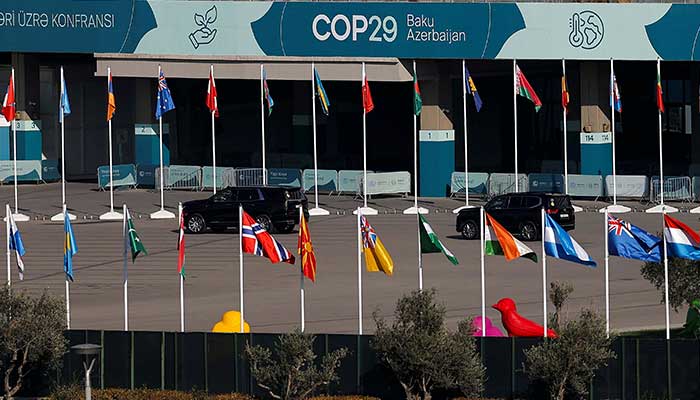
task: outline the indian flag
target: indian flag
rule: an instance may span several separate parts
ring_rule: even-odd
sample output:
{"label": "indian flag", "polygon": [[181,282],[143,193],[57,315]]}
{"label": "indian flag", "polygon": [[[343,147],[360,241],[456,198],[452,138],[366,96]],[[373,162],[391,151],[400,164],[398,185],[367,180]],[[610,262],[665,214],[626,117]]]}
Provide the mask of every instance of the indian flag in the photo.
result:
{"label": "indian flag", "polygon": [[484,232],[485,250],[485,255],[503,255],[509,261],[521,257],[525,257],[537,263],[537,256],[534,251],[515,238],[501,225],[492,217],[488,213],[484,212],[485,216],[485,228]]}
{"label": "indian flag", "polygon": [[420,244],[422,253],[438,253],[442,252],[453,265],[458,265],[459,263],[457,259],[453,253],[440,241],[438,236],[424,217],[419,214],[420,234]]}

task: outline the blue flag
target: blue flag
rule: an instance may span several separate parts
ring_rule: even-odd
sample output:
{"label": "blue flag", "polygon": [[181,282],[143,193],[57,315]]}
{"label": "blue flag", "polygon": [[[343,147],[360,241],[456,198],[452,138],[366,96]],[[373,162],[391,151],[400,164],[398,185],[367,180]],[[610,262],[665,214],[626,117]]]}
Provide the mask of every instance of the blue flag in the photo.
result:
{"label": "blue flag", "polygon": [[19,275],[20,280],[23,280],[24,273],[25,269],[22,257],[24,256],[26,252],[19,229],[14,220],[12,212],[9,206],[10,205],[6,205],[6,215],[9,220],[9,231],[8,233],[9,249],[15,251],[16,259]]}
{"label": "blue flag", "polygon": [[63,73],[62,72],[61,83],[60,103],[59,116],[60,122],[63,123],[63,116],[71,114],[71,110],[67,90],[67,86],[63,77]]}
{"label": "blue flag", "polygon": [[72,226],[70,222],[69,214],[66,212],[64,215],[64,271],[66,275],[66,279],[68,279],[72,282],[74,281],[73,272],[73,266],[72,259],[75,254],[77,254],[78,250],[77,244],[74,236]]}
{"label": "blue flag", "polygon": [[482,107],[483,103],[479,95],[476,86],[465,64],[465,74],[467,93],[473,96],[474,101],[477,112],[479,112]]}
{"label": "blue flag", "polygon": [[588,266],[595,267],[596,264],[582,247],[557,223],[546,213],[545,218],[544,246],[546,255],[553,257]]}
{"label": "blue flag", "polygon": [[164,74],[161,69],[158,81],[157,104],[156,103],[155,117],[159,119],[162,115],[171,110],[175,109],[175,105],[168,87]]}
{"label": "blue flag", "polygon": [[650,262],[661,262],[661,239],[627,222],[613,217],[609,215],[607,223],[608,232],[609,252],[610,255]]}

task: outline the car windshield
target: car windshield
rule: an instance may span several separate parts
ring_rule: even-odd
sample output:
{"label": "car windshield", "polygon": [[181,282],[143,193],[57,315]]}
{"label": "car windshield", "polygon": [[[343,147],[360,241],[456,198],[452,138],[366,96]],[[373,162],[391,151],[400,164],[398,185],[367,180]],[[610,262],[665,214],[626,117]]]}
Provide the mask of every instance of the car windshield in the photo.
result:
{"label": "car windshield", "polygon": [[487,203],[486,208],[489,209],[502,209],[506,208],[508,198],[506,197],[496,197]]}

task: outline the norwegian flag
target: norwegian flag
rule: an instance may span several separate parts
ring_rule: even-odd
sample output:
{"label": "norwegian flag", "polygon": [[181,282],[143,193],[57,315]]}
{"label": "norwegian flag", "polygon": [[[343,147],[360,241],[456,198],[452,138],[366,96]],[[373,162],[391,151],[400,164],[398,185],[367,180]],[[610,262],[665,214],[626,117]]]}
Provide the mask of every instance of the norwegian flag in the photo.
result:
{"label": "norwegian flag", "polygon": [[282,244],[278,242],[261,226],[247,213],[243,210],[242,217],[242,242],[243,252],[268,258],[273,263],[285,262],[291,264],[295,264],[295,258],[291,252],[285,248]]}
{"label": "norwegian flag", "polygon": [[210,70],[210,73],[207,93],[206,104],[210,111],[214,113],[215,117],[219,117],[218,103],[217,98],[217,92],[213,72],[213,66]]}
{"label": "norwegian flag", "polygon": [[14,70],[13,68],[11,75],[7,91],[5,95],[4,100],[2,104],[2,113],[5,117],[8,122],[15,120],[16,108],[15,96],[14,81]]}
{"label": "norwegian flag", "polygon": [[184,219],[184,215],[180,212],[179,231],[177,244],[178,256],[178,272],[184,279],[185,275],[185,238]]}

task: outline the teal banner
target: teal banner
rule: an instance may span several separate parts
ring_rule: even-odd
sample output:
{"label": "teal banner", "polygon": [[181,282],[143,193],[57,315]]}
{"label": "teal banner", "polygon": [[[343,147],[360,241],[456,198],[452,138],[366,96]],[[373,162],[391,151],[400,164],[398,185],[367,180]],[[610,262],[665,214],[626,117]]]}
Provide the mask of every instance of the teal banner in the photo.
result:
{"label": "teal banner", "polygon": [[296,169],[282,168],[269,168],[268,171],[268,185],[279,186],[301,187],[302,174],[300,170]]}
{"label": "teal banner", "polygon": [[[135,187],[137,183],[136,178],[137,174],[135,165],[131,164],[126,164],[124,165],[113,165],[112,171],[113,187],[131,186]],[[98,185],[99,189],[108,189],[110,181],[110,169],[108,165],[98,167]]]}

